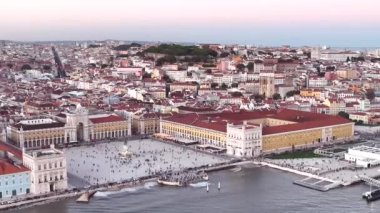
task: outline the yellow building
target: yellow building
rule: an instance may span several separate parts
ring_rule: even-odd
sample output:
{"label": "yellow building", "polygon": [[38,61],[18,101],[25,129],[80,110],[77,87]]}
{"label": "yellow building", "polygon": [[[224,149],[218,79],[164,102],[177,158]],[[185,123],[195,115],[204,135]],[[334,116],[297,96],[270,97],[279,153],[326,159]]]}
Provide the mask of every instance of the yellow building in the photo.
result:
{"label": "yellow building", "polygon": [[193,114],[179,114],[175,116],[170,117],[161,119],[160,126],[160,133],[170,135],[177,138],[181,138],[198,141],[202,144],[206,144],[213,145],[220,147],[226,147],[226,123],[219,124],[214,122],[212,125],[207,125],[209,121],[198,120],[200,116],[196,114],[192,113]]}
{"label": "yellow building", "polygon": [[96,118],[89,118],[90,122],[89,123],[89,132],[90,140],[94,141],[95,140],[99,140],[115,138],[126,137],[129,135],[129,122],[121,117],[116,115],[107,115],[109,116],[105,116]]}
{"label": "yellow building", "polygon": [[159,88],[150,88],[148,92],[153,98],[158,99],[162,99],[166,98],[166,93],[165,89]]}
{"label": "yellow building", "polygon": [[370,116],[366,113],[358,112],[356,113],[350,113],[349,115],[349,119],[355,121],[362,121],[364,125],[365,124],[369,124]]}
{"label": "yellow building", "polygon": [[24,110],[26,114],[40,114],[49,112],[54,110],[57,108],[52,103],[48,102],[42,102],[38,101],[34,102],[30,101],[28,101],[24,103]]}
{"label": "yellow building", "polygon": [[338,113],[342,111],[345,112],[346,110],[346,105],[344,101],[339,99],[333,98],[329,98],[331,99],[326,99],[323,104],[328,107],[329,107],[329,114],[333,115],[337,115]]}
{"label": "yellow building", "polygon": [[300,96],[305,97],[313,97],[317,99],[321,99],[321,90],[317,89],[301,89],[300,92]]}
{"label": "yellow building", "polygon": [[34,148],[38,147],[39,148],[48,147],[52,144],[62,144],[66,142],[65,135],[65,123],[57,121],[47,118],[37,119],[25,120],[21,121],[14,125],[10,125],[10,138],[12,143],[21,148],[23,147],[28,148]]}
{"label": "yellow building", "polygon": [[171,92],[178,91],[188,90],[192,91],[197,92],[198,88],[198,85],[196,83],[190,82],[174,82],[176,83],[171,83],[170,86],[170,90]]}
{"label": "yellow building", "polygon": [[339,70],[336,72],[338,77],[344,79],[357,79],[358,77],[358,72],[355,70]]}
{"label": "yellow building", "polygon": [[21,148],[31,149],[48,147],[52,144],[57,145],[62,145],[70,143],[81,142],[85,141],[86,142],[114,138],[119,138],[129,136],[131,133],[131,129],[130,120],[126,120],[119,116],[113,114],[109,115],[104,114],[87,116],[87,114],[81,114],[78,118],[76,114],[65,114],[61,113],[54,118],[40,118],[24,120],[10,126],[10,141],[15,145]]}
{"label": "yellow building", "polygon": [[159,131],[160,123],[160,119],[158,114],[154,113],[138,113],[133,116],[132,125],[132,130],[134,134],[151,134],[158,133]]}
{"label": "yellow building", "polygon": [[261,153],[265,154],[285,151],[289,150],[321,145],[351,138],[354,132],[354,123],[341,117],[286,109],[275,110],[247,112],[206,114],[198,114],[194,113],[188,114],[180,114],[167,118],[161,119],[160,128],[160,132],[174,137],[194,140],[204,144],[214,145],[222,148],[226,148],[226,139],[229,133],[226,127],[228,123],[237,123],[246,122],[262,126],[262,148]]}
{"label": "yellow building", "polygon": [[348,123],[346,124],[318,127],[285,132],[270,133],[264,131],[263,138],[263,153],[275,153],[279,152],[288,151],[294,149],[306,148],[319,145],[330,141],[334,141],[338,139],[348,139],[352,137],[354,130],[354,123]]}

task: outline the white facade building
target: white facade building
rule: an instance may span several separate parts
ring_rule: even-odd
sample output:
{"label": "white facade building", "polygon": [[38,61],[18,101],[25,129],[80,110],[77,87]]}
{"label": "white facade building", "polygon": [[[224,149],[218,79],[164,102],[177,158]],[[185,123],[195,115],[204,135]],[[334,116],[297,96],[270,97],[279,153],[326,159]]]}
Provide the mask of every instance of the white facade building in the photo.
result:
{"label": "white facade building", "polygon": [[236,125],[232,124],[227,124],[227,138],[226,142],[227,154],[238,157],[256,157],[260,155],[262,148],[262,126],[252,125],[246,123],[248,122],[243,122],[243,124]]}
{"label": "white facade building", "polygon": [[53,192],[66,190],[68,188],[67,173],[66,160],[65,156],[63,152],[54,148],[54,144],[48,149],[43,149],[30,151],[26,152],[24,148],[23,153],[23,165],[31,170],[31,193],[36,194],[41,194]]}
{"label": "white facade building", "polygon": [[370,110],[371,106],[371,104],[369,100],[367,99],[360,99],[362,100],[358,100],[359,104],[359,110],[362,111],[366,111]]}
{"label": "white facade building", "polygon": [[166,75],[170,77],[170,79],[174,80],[175,81],[184,81],[187,77],[187,71],[185,70],[168,70],[164,73],[166,73]]}
{"label": "white facade building", "polygon": [[311,87],[326,87],[328,85],[328,81],[323,77],[310,77],[308,81],[308,86]]}
{"label": "white facade building", "polygon": [[371,147],[367,146],[359,146],[348,149],[348,153],[345,154],[345,160],[356,163],[356,165],[368,168],[372,166],[379,165],[380,163],[380,148]]}

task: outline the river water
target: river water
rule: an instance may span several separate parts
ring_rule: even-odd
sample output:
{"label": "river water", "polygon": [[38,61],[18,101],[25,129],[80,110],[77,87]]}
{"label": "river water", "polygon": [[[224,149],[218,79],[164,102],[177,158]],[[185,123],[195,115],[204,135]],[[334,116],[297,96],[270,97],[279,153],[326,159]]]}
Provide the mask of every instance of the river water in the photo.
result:
{"label": "river water", "polygon": [[[380,200],[368,203],[360,197],[362,193],[369,190],[369,186],[361,184],[324,192],[315,191],[292,184],[292,180],[302,178],[296,175],[264,167],[256,167],[254,168],[244,168],[238,172],[227,170],[210,174],[210,187],[207,193],[205,188],[197,187],[174,188],[158,186],[154,183],[148,183],[144,186],[130,189],[120,192],[111,192],[99,194],[91,200],[89,204],[78,204],[72,199],[24,209],[9,211],[13,213],[100,213],[109,212],[115,213],[138,212],[183,213],[199,213],[203,212],[214,213],[232,212],[237,213],[244,212],[263,213],[298,212],[302,213],[309,212],[343,213],[358,212],[362,213],[369,212],[380,212]],[[221,181],[221,192],[217,188],[217,181]]]}

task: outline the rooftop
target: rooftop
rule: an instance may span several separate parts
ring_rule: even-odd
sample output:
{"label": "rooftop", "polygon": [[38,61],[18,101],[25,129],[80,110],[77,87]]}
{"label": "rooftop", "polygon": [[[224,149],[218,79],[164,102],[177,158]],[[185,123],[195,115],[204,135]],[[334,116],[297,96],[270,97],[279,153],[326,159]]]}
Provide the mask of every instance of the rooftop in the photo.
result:
{"label": "rooftop", "polygon": [[4,175],[23,172],[29,171],[29,169],[22,165],[15,165],[6,160],[0,160],[0,175]]}
{"label": "rooftop", "polygon": [[196,126],[203,128],[224,132],[226,132],[226,124],[259,119],[269,118],[293,122],[296,122],[292,124],[266,127],[263,128],[263,135],[267,135],[285,132],[294,131],[341,124],[347,124],[352,122],[344,118],[337,116],[326,115],[287,109],[281,109],[279,110],[261,110],[251,111],[227,112],[211,114],[199,114],[195,113],[185,114],[179,114],[163,119],[164,120]]}

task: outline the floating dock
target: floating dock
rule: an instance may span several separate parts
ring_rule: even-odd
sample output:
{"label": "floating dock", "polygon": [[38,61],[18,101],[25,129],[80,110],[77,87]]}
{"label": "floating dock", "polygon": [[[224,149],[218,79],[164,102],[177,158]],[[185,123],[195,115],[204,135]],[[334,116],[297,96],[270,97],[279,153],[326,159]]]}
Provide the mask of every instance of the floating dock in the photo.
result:
{"label": "floating dock", "polygon": [[300,180],[295,180],[293,183],[297,185],[312,189],[324,192],[337,187],[341,186],[341,184],[336,182],[328,181],[330,180],[321,179],[313,177],[307,177],[307,178]]}

